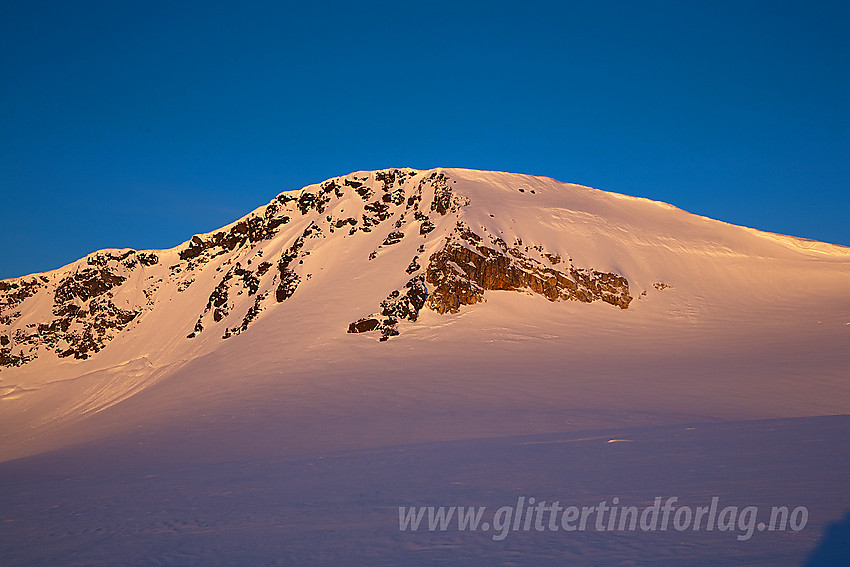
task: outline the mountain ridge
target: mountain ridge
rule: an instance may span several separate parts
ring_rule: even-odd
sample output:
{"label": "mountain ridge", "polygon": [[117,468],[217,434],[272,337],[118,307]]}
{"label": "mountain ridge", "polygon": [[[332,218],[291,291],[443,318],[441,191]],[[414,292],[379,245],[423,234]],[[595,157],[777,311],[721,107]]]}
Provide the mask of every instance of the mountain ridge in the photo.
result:
{"label": "mountain ridge", "polygon": [[[434,228],[433,220],[419,208],[424,185],[431,185],[430,203],[424,204],[429,213],[442,216],[470,203],[452,194],[445,171],[441,168],[421,172],[410,169],[390,169],[373,172],[356,172],[291,192],[280,193],[275,199],[220,229],[196,235],[174,248],[161,250],[103,249],[58,269],[0,282],[0,324],[9,327],[22,316],[15,308],[42,289],[49,290],[55,277],[53,315],[60,318],[36,322],[38,333],[22,334],[20,326],[1,338],[0,366],[19,366],[31,362],[44,344],[61,358],[85,359],[101,350],[112,337],[108,330],[121,331],[143,313],[138,302],[129,309],[118,308],[112,301],[98,301],[132,277],[136,267],[151,267],[175,255],[186,265],[170,264],[171,275],[193,270],[218,255],[267,242],[297,214],[315,213],[301,235],[275,261],[280,278],[273,295],[280,303],[293,294],[302,277],[288,264],[297,259],[303,264],[302,250],[305,240],[324,231],[347,229],[350,236],[371,230],[396,215],[395,229],[401,229],[406,212],[412,213],[420,235],[426,238]],[[514,289],[531,286],[552,299],[560,297],[583,300],[601,298],[626,308],[630,299],[625,281],[617,280],[622,299],[612,299],[613,288],[605,282],[606,292],[587,290],[592,277],[573,270],[567,277],[548,266],[534,278],[528,275],[532,260],[524,259],[516,247],[509,253],[526,264],[524,270],[513,271],[509,280],[494,280],[492,268],[489,274],[459,273],[455,275],[479,280],[470,287],[446,275],[454,256],[473,243],[479,252],[470,256],[479,259],[482,252],[490,263],[497,255],[502,259],[494,271],[504,271],[513,260],[505,255],[509,246],[499,238],[490,239],[501,251],[481,245],[481,237],[457,221],[454,247],[442,251],[441,275],[427,266],[428,283],[440,289],[445,301],[438,306],[431,295],[431,307],[441,312],[457,312],[460,305],[481,301],[484,289]],[[229,280],[241,278],[249,297],[259,292],[259,280],[272,269],[272,262],[261,261],[255,271],[237,262],[218,283],[188,338],[202,334],[208,314],[216,324],[229,314],[226,298]],[[320,216],[331,201],[350,197],[353,191],[365,202],[360,216],[334,217],[327,215],[322,224]],[[246,330],[271,291],[260,292],[254,304],[246,313],[241,325],[225,329],[223,339]],[[369,256],[372,260],[379,249],[397,243],[405,234],[394,229]],[[392,313],[390,318],[369,328],[384,328],[383,340],[397,332]],[[89,316],[93,323],[74,334],[70,329],[73,321]],[[195,282],[193,278],[176,279],[177,290],[182,291]],[[142,289],[149,306],[157,290],[150,286]],[[418,287],[423,300],[416,312],[423,306],[426,292],[423,277]],[[411,269],[420,257],[415,254],[406,272],[410,275],[419,270]],[[418,175],[418,186],[411,189],[404,184]],[[414,321],[417,314],[408,308],[403,316]],[[553,290],[571,284],[571,294]],[[350,330],[360,332],[364,325],[351,323]],[[548,259],[553,264],[561,260],[556,254]],[[544,280],[555,281],[544,291]],[[581,290],[572,284],[582,279]]]}
{"label": "mountain ridge", "polygon": [[[411,170],[423,173],[438,171],[482,173],[491,173],[545,180],[562,185],[600,192],[614,197],[653,204],[660,207],[681,212],[694,217],[738,228],[742,228],[763,236],[775,237],[797,245],[802,248],[829,252],[850,254],[850,246],[798,236],[775,232],[737,224],[692,212],[667,202],[598,188],[565,182],[546,176],[495,170],[479,170],[467,168],[441,167],[422,170],[406,167],[391,167],[378,170],[360,170],[329,178],[319,183],[312,184],[296,189],[286,190],[279,194],[294,194],[304,192],[333,180],[343,180],[354,175],[403,170]],[[77,259],[56,268],[14,276],[0,278],[0,282],[9,282],[66,270],[91,256],[103,253],[125,253],[129,251],[135,252],[160,253],[176,250],[188,245],[194,236],[205,237],[230,228],[254,214],[266,209],[274,200],[261,205],[244,215],[218,228],[206,232],[198,233],[174,246],[166,248],[148,248],[140,249],[128,247],[109,247],[97,249]],[[819,245],[810,248],[806,243]]]}
{"label": "mountain ridge", "polygon": [[[380,331],[382,340],[398,334],[398,318],[415,321],[421,308],[428,307],[440,313],[457,313],[461,306],[482,302],[485,290],[530,290],[553,300],[603,301],[626,309],[632,300],[628,280],[614,264],[600,271],[594,265],[575,266],[568,256],[563,273],[558,266],[562,254],[533,243],[531,251],[518,235],[509,243],[480,221],[473,227],[466,222],[465,210],[472,203],[466,191],[452,192],[458,180],[488,178],[490,195],[475,194],[475,210],[486,208],[510,191],[534,195],[544,187],[559,189],[565,202],[575,194],[603,201],[617,201],[665,211],[691,221],[748,232],[756,237],[799,250],[830,255],[850,255],[849,248],[741,227],[692,214],[666,203],[564,183],[545,177],[454,168],[423,170],[390,168],[385,170],[353,172],[296,190],[282,192],[267,204],[218,229],[195,235],[173,248],[153,250],[102,249],[55,270],[0,281],[0,332],[0,368],[26,365],[47,349],[61,358],[87,359],[106,347],[108,342],[154,305],[159,286],[141,283],[136,268],[150,268],[167,261],[170,274],[146,279],[184,291],[195,282],[195,277],[181,277],[181,273],[193,273],[219,256],[231,254],[224,265],[236,262],[216,283],[187,338],[192,339],[231,314],[228,296],[231,287],[242,287],[234,293],[257,297],[251,306],[239,306],[243,320],[224,328],[222,339],[243,332],[273,299],[279,304],[290,297],[310,272],[303,273],[291,264],[303,265],[311,251],[304,249],[306,241],[342,231],[350,237],[375,230],[391,218],[394,226],[369,254],[369,262],[412,232],[424,237],[404,272],[411,277],[388,291],[378,310],[348,323],[348,332]],[[54,293],[53,318],[44,313],[26,319],[17,308],[37,292]],[[263,259],[264,247],[297,216],[310,221],[298,236],[287,235],[288,246]],[[436,235],[445,245],[435,248],[428,240],[436,219],[451,213],[457,219],[454,228]],[[109,299],[132,278],[137,298],[117,305]],[[605,218],[567,206],[562,209],[590,223]],[[343,216],[342,201],[351,200],[356,211]],[[260,291],[260,280],[272,273],[273,282]],[[339,210],[340,216],[323,215],[329,207]],[[663,282],[643,282],[643,294],[649,286]],[[24,328],[13,323],[25,318]],[[727,247],[722,253],[737,253]],[[653,245],[666,246],[662,239]]]}
{"label": "mountain ridge", "polygon": [[[602,398],[630,413],[687,413],[715,418],[780,417],[841,413],[847,360],[843,350],[850,324],[850,255],[846,249],[776,236],[694,215],[669,205],[527,175],[440,168],[432,170],[393,169],[348,174],[281,195],[223,228],[193,236],[171,250],[105,249],[53,271],[3,281],[4,286],[31,282],[36,291],[6,287],[0,294],[0,346],[7,365],[0,367],[0,448],[15,456],[58,444],[57,427],[92,435],[81,423],[103,418],[106,430],[145,422],[160,411],[201,412],[205,404],[242,404],[255,388],[275,390],[310,376],[331,376],[341,391],[354,396],[385,373],[424,376],[437,385],[444,378],[432,372],[487,374],[495,387],[522,395],[503,368],[511,368],[546,399],[574,399],[593,406]],[[756,362],[776,375],[733,385],[763,399],[755,412],[718,386],[743,377],[737,365]],[[688,411],[665,406],[685,384],[670,372],[689,373],[693,361],[706,383],[681,392]],[[600,379],[555,385],[549,376],[562,374],[565,365]],[[615,362],[641,376],[627,382],[599,369]],[[809,376],[819,392],[800,397],[794,376]],[[665,390],[658,398],[647,398],[641,389],[662,380]],[[387,381],[386,388],[420,388],[407,380],[404,387]],[[759,384],[766,379],[772,386],[767,397]],[[640,402],[616,401],[627,394]],[[698,390],[706,401],[691,399]]]}

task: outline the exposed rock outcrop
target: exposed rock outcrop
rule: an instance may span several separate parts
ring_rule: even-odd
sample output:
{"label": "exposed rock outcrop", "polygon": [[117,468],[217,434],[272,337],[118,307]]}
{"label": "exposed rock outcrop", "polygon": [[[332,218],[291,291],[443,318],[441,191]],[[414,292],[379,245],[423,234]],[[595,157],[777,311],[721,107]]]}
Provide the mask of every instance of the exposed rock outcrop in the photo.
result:
{"label": "exposed rock outcrop", "polygon": [[590,269],[578,269],[570,265],[566,273],[547,266],[523,253],[519,248],[508,248],[502,239],[492,238],[494,246],[485,245],[482,238],[460,223],[453,235],[449,237],[442,248],[431,255],[426,272],[426,282],[433,287],[428,300],[428,307],[440,313],[455,313],[463,306],[483,301],[484,290],[517,290],[526,289],[552,300],[575,300],[588,303],[598,300],[626,309],[631,301],[627,279],[614,273],[605,273]]}
{"label": "exposed rock outcrop", "polygon": [[421,310],[425,304],[428,295],[423,276],[420,275],[410,279],[402,290],[394,290],[381,304],[381,309],[379,313],[370,315],[351,323],[348,329],[348,333],[359,333],[377,330],[381,332],[382,341],[399,334],[397,327],[399,320],[416,321]]}
{"label": "exposed rock outcrop", "polygon": [[[285,215],[277,215],[280,201],[276,200],[268,206],[263,216],[253,216],[239,222],[226,231],[219,231],[207,237],[193,236],[187,247],[179,252],[180,260],[190,260],[189,266],[197,264],[197,259],[204,257],[207,261],[211,258],[235,249],[248,243],[255,243],[270,239],[276,234],[279,228],[290,221],[290,217]],[[318,202],[308,199],[310,205],[315,206]],[[303,207],[300,200],[299,208]],[[303,204],[305,211],[307,205]]]}
{"label": "exposed rock outcrop", "polygon": [[52,282],[48,277],[22,279],[15,282],[2,282],[0,306],[4,314],[1,324],[12,325],[21,312],[11,310],[49,284],[53,289],[51,318],[17,328],[0,342],[0,366],[18,366],[34,359],[39,349],[52,350],[59,358],[85,359],[98,352],[113,338],[141,313],[141,309],[122,309],[115,304],[113,290],[123,284],[128,277],[118,272],[131,272],[141,265],[149,265],[156,262],[156,255],[129,251],[121,253],[103,252],[90,256],[85,263],[92,267],[81,268]]}
{"label": "exposed rock outcrop", "polygon": [[[510,247],[500,238],[491,236],[489,244],[460,220],[454,231],[444,242],[442,247],[431,255],[424,273],[409,280],[403,296],[400,290],[393,291],[383,303],[380,314],[367,316],[349,325],[349,334],[379,330],[383,341],[399,333],[397,326],[399,319],[416,321],[419,311],[425,306],[441,314],[458,312],[462,306],[483,302],[486,290],[527,291],[542,295],[550,301],[573,300],[588,303],[600,300],[625,310],[632,300],[627,279],[619,275],[590,269],[576,268],[571,264],[563,271],[545,265],[518,247]],[[541,257],[556,265],[560,263],[560,256],[543,251],[541,247],[536,247]],[[412,273],[420,270],[416,256],[405,271]],[[521,246],[523,241],[518,240],[516,245]]]}

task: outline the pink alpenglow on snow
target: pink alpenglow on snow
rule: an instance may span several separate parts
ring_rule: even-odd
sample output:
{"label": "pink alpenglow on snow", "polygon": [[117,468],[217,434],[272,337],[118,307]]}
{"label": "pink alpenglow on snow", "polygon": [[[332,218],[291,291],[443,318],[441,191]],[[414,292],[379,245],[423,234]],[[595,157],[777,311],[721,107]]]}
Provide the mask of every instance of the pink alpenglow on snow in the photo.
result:
{"label": "pink alpenglow on snow", "polygon": [[[0,281],[0,554],[9,565],[383,564],[680,564],[797,565],[824,555],[850,504],[845,492],[850,408],[850,248],[724,224],[662,203],[527,175],[443,168],[360,171],[276,196],[269,204],[218,230],[193,236],[172,250],[101,250],[57,270]],[[616,498],[643,511],[670,494],[695,510],[714,497],[743,509],[806,508],[806,522],[798,529],[760,530],[757,522],[729,530],[517,530],[498,540],[484,530],[399,530],[399,510],[458,505],[491,510],[532,494],[582,509]]]}

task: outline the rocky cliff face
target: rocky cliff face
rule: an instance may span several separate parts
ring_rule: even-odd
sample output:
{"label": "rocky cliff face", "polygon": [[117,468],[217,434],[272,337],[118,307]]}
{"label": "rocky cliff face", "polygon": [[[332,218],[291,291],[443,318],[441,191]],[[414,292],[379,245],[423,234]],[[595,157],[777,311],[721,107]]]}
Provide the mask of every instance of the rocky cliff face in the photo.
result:
{"label": "rocky cliff face", "polygon": [[[35,359],[39,350],[49,350],[61,358],[86,359],[99,351],[119,332],[135,319],[143,309],[141,305],[128,309],[119,308],[113,301],[115,288],[119,287],[141,266],[151,266],[159,261],[154,253],[128,251],[120,254],[99,253],[87,258],[85,265],[78,267],[73,273],[34,276],[0,282],[0,328],[6,327],[6,332],[0,335],[0,366],[19,366]],[[31,297],[47,295],[52,291],[51,308],[36,321],[20,326],[13,325],[21,316],[21,304]]]}
{"label": "rocky cliff face", "polygon": [[[576,268],[570,264],[562,271],[546,265],[527,247],[508,247],[501,238],[490,235],[486,245],[484,239],[459,221],[453,233],[444,240],[441,247],[430,256],[424,269],[418,264],[419,256],[413,258],[407,272],[418,274],[409,280],[403,289],[394,290],[381,305],[381,310],[349,324],[348,333],[380,331],[382,341],[399,334],[397,327],[400,320],[416,321],[421,309],[426,307],[441,314],[456,314],[462,306],[483,302],[486,290],[527,291],[542,295],[550,301],[571,300],[588,303],[598,300],[626,309],[632,300],[627,280],[616,274]],[[556,265],[561,263],[560,257],[536,249],[537,255],[547,258],[550,263]]]}
{"label": "rocky cliff face", "polygon": [[[578,269],[570,264],[564,267],[564,271],[548,266],[533,256],[527,245],[524,250],[521,245],[510,247],[499,237],[489,236],[489,243],[460,222],[455,233],[447,239],[443,247],[431,256],[426,271],[426,282],[434,286],[427,306],[440,313],[456,313],[462,305],[470,305],[483,300],[485,290],[504,290],[508,291],[527,290],[542,295],[551,301],[573,300],[589,303],[598,299],[626,310],[632,299],[626,279],[616,274],[599,272],[591,269]],[[560,258],[538,249],[538,255],[546,257],[553,266],[561,263]]]}
{"label": "rocky cliff face", "polygon": [[[0,368],[24,365],[41,356],[83,360],[96,355],[115,338],[141,324],[155,313],[174,311],[174,317],[183,317],[173,302],[198,305],[178,340],[223,340],[246,331],[262,313],[298,294],[303,284],[322,268],[310,255],[330,241],[374,242],[372,252],[361,260],[368,263],[390,250],[416,250],[395,273],[387,273],[387,282],[375,281],[374,286],[387,286],[385,298],[363,317],[348,324],[348,333],[375,333],[382,341],[399,334],[402,321],[416,322],[423,308],[448,316],[463,308],[486,300],[486,291],[497,290],[538,294],[551,301],[605,302],[625,310],[632,299],[624,276],[574,264],[540,245],[517,239],[509,244],[484,226],[472,226],[465,218],[465,210],[481,205],[454,191],[454,181],[442,170],[423,172],[407,169],[393,169],[342,176],[299,191],[281,193],[270,203],[220,231],[194,237],[176,249],[160,251],[117,250],[97,252],[65,268],[48,273],[0,281]],[[203,303],[189,301],[195,296],[204,298]],[[398,288],[390,280],[406,282]]]}

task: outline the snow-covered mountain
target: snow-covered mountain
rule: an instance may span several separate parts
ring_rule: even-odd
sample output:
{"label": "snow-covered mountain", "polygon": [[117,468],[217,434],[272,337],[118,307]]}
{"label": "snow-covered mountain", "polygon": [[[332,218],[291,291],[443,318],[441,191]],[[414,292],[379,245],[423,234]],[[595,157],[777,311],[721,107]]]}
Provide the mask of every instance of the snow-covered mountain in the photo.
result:
{"label": "snow-covered mountain", "polygon": [[[286,193],[224,228],[193,237],[171,250],[103,250],[55,271],[0,281],[0,552],[9,565],[297,565],[396,565],[801,564],[830,524],[845,514],[850,367],[850,249],[721,223],[661,203],[525,175],[455,169],[393,169],[350,174]],[[758,531],[744,543],[733,532],[517,532],[497,543],[487,531],[399,531],[399,506],[505,506],[527,496],[583,506],[619,498],[624,504],[648,506],[662,494],[699,507],[714,497],[734,506],[806,506],[811,513],[805,531]]]}
{"label": "snow-covered mountain", "polygon": [[[25,365],[39,358],[88,360],[116,338],[131,337],[134,330],[149,326],[155,312],[167,312],[175,336],[159,332],[161,339],[189,338],[212,334],[224,339],[244,332],[261,313],[290,298],[306,280],[321,276],[325,285],[345,285],[344,280],[331,281],[318,271],[338,265],[343,256],[383,265],[380,276],[372,276],[374,286],[387,288],[387,298],[381,302],[377,312],[348,325],[350,333],[380,330],[383,340],[398,333],[399,320],[415,321],[423,306],[440,313],[457,313],[461,306],[484,301],[484,290],[529,290],[554,300],[603,301],[626,309],[632,299],[626,279],[619,275],[573,265],[572,258],[562,263],[563,245],[547,250],[542,244],[526,243],[501,221],[466,218],[471,199],[445,171],[387,170],[336,178],[297,192],[284,192],[267,205],[216,232],[197,236],[175,249],[164,251],[102,250],[57,271],[1,282],[3,335],[0,365],[7,368]],[[174,312],[174,301],[192,311],[192,325]],[[517,191],[535,195],[534,182],[517,179]],[[402,254],[407,265],[398,270],[382,257],[389,256],[397,263]],[[483,199],[495,204],[502,196]],[[192,310],[203,299],[203,307]]]}
{"label": "snow-covered mountain", "polygon": [[[212,359],[240,360],[237,372],[276,373],[283,359],[294,372],[310,368],[319,373],[338,363],[367,367],[374,358],[395,358],[398,371],[409,372],[458,357],[479,357],[484,365],[517,345],[526,353],[542,352],[547,370],[562,364],[607,364],[619,352],[637,351],[634,360],[668,360],[673,352],[705,360],[738,352],[745,338],[756,360],[772,360],[760,347],[791,339],[810,353],[829,351],[815,363],[803,357],[779,365],[781,373],[806,368],[808,383],[823,378],[847,393],[845,347],[850,341],[850,250],[844,247],[757,231],[696,216],[666,204],[525,175],[455,169],[392,169],[355,173],[279,195],[268,204],[217,231],[196,235],[173,250],[101,250],[58,270],[0,282],[0,387],[3,435],[8,457],[32,451],[38,444],[21,445],[20,440],[105,410],[163,381],[177,384],[181,369]],[[840,412],[849,402],[825,388],[797,404],[777,399],[760,416]],[[731,410],[715,403],[711,415],[719,416]],[[537,361],[523,372],[545,374]],[[654,390],[651,382],[642,382],[644,393]],[[390,340],[379,349],[371,343]]]}

